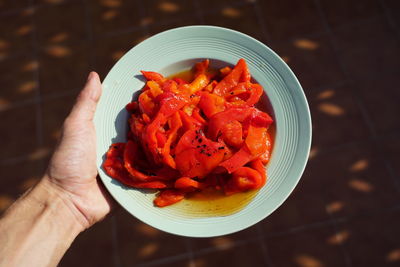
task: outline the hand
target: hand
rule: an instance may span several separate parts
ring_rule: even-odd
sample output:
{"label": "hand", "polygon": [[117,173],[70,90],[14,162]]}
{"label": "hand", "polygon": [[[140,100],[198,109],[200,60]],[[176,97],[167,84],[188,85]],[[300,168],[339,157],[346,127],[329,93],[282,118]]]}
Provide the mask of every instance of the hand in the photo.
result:
{"label": "hand", "polygon": [[93,119],[97,104],[101,94],[101,83],[97,73],[91,72],[84,88],[81,92],[71,112],[64,122],[61,140],[52,157],[44,179],[48,180],[50,185],[56,187],[66,203],[71,208],[84,229],[89,227],[103,218],[110,212],[111,207],[109,197],[105,191],[102,184],[96,177],[98,173],[96,166],[96,136]]}

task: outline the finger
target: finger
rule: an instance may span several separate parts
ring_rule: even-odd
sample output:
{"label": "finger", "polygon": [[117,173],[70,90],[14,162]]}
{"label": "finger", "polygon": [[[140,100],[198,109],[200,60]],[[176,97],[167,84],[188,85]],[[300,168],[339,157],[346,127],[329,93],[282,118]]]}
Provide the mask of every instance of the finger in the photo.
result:
{"label": "finger", "polygon": [[81,91],[71,112],[69,116],[71,119],[79,121],[89,121],[93,119],[97,104],[100,98],[101,94],[101,84],[99,76],[96,72],[91,72],[88,77],[86,84],[82,91]]}

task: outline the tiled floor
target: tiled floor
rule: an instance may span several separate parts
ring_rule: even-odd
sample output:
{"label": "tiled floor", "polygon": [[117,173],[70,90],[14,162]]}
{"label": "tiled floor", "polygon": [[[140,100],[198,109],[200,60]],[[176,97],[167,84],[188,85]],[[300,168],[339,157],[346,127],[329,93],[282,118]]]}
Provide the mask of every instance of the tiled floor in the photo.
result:
{"label": "tiled floor", "polygon": [[117,60],[135,44],[163,30],[185,25],[206,24],[223,26],[239,30],[257,38],[275,50],[293,69],[303,86],[309,101],[313,119],[313,145],[308,167],[299,186],[286,202],[271,216],[247,230],[223,237],[203,239],[184,238],[167,234],[148,226],[133,218],[121,209],[77,238],[59,266],[186,266],[197,267],[229,265],[234,266],[347,266],[400,266],[400,170],[399,165],[400,141],[400,1],[388,0],[145,0],[0,0],[0,141],[0,214],[16,198],[39,179],[60,133],[60,127],[89,71],[96,70],[103,77]]}

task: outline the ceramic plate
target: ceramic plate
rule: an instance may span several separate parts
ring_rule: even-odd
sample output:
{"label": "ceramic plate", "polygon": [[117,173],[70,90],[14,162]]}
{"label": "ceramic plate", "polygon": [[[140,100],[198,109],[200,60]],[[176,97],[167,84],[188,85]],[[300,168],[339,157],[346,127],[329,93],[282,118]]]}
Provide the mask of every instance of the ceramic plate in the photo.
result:
{"label": "ceramic plate", "polygon": [[[300,84],[293,73],[281,58],[265,45],[251,37],[239,32],[224,28],[209,26],[189,26],[166,31],[147,39],[133,48],[116,63],[103,82],[103,92],[95,116],[95,123],[97,135],[97,162],[100,176],[111,195],[131,214],[147,224],[164,231],[178,235],[196,237],[208,237],[229,234],[249,227],[264,219],[280,206],[290,194],[300,179],[308,158],[311,140],[311,118],[306,98]],[[128,115],[124,107],[145,84],[139,70],[157,71],[167,76],[189,68],[197,61],[209,58],[212,66],[217,67],[235,64],[241,57],[246,60],[253,78],[265,88],[264,105],[273,116],[276,124],[276,137],[271,159],[267,166],[268,182],[241,210],[229,215],[216,215],[213,211],[207,215],[207,210],[195,210],[187,200],[165,208],[153,207],[154,192],[127,188],[107,175],[101,167],[107,150],[112,143],[126,141]]]}

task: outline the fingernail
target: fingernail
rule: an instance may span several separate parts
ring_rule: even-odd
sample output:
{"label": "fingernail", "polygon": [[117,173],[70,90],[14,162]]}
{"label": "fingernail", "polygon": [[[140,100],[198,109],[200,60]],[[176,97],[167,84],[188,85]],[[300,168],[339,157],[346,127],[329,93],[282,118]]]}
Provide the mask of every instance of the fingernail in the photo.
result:
{"label": "fingernail", "polygon": [[94,72],[92,72],[94,71],[90,72],[88,76],[87,81],[90,81],[94,76]]}

